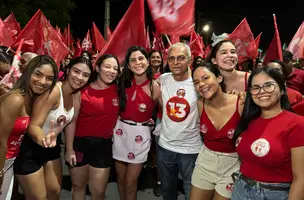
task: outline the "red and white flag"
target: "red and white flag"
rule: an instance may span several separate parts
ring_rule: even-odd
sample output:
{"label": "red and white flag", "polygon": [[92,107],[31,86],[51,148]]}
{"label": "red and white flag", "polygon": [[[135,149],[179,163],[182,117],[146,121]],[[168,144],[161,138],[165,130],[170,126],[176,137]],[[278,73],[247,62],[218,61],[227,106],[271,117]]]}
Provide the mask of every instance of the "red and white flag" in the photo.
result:
{"label": "red and white flag", "polygon": [[295,59],[300,58],[304,58],[304,20],[301,25],[298,29],[290,43],[286,50],[287,50],[293,53],[293,58]]}
{"label": "red and white flag", "polygon": [[148,4],[150,9],[155,26],[158,32],[169,35],[175,35],[179,36],[184,35],[190,35],[191,31],[194,27],[194,10],[195,0],[148,0]]}

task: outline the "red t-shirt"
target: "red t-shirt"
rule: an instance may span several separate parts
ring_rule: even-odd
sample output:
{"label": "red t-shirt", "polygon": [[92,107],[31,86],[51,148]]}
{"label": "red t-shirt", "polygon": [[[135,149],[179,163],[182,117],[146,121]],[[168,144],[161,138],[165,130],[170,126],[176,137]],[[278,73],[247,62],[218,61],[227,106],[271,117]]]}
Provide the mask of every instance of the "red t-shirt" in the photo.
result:
{"label": "red t-shirt", "polygon": [[76,124],[75,136],[78,137],[86,137],[86,136],[107,138],[111,138],[113,134],[113,130],[117,122],[119,109],[119,104],[116,85],[113,85],[106,89],[100,90],[93,89],[90,85],[81,91],[81,102],[80,109]]}
{"label": "red t-shirt", "polygon": [[287,88],[287,93],[289,101],[291,105],[292,106],[303,100],[302,94],[299,92],[293,89],[287,87],[286,90]]}
{"label": "red t-shirt", "polygon": [[304,116],[304,102],[302,99],[302,101],[292,106],[293,111],[297,114],[302,115],[300,116]]}
{"label": "red t-shirt", "polygon": [[304,70],[299,70],[301,69],[294,68],[292,73],[287,77],[287,87],[288,87],[300,92],[300,93],[304,95]]}
{"label": "red t-shirt", "polygon": [[22,117],[18,117],[15,121],[14,125],[10,134],[8,138],[7,143],[6,159],[12,158],[17,156],[19,152],[21,143],[25,132],[26,132],[27,129],[30,121],[30,117],[29,116],[26,116]]}
{"label": "red t-shirt", "polygon": [[142,87],[147,85],[150,84],[150,80],[148,80],[143,83],[139,85],[136,84],[134,80],[132,81],[132,85],[130,88],[126,88],[125,93],[126,91],[127,99],[125,112],[121,113],[121,118],[125,120],[130,120],[136,122],[144,122],[149,121],[152,117],[152,113],[155,107],[155,101],[144,91]]}
{"label": "red t-shirt", "polygon": [[240,157],[241,161],[240,171],[246,176],[254,180],[262,182],[275,183],[292,182],[293,178],[291,164],[291,148],[302,146],[304,146],[304,119],[303,117],[288,111],[283,111],[278,115],[270,119],[265,119],[260,117],[250,122],[248,129],[236,140],[236,150]]}
{"label": "red t-shirt", "polygon": [[204,139],[204,145],[209,149],[215,151],[227,153],[231,153],[236,151],[235,146],[233,140],[234,132],[240,119],[240,116],[238,110],[238,104],[239,98],[236,102],[236,110],[227,123],[219,130],[216,129],[211,121],[208,116],[204,109],[201,115],[200,122],[200,130],[203,135]]}

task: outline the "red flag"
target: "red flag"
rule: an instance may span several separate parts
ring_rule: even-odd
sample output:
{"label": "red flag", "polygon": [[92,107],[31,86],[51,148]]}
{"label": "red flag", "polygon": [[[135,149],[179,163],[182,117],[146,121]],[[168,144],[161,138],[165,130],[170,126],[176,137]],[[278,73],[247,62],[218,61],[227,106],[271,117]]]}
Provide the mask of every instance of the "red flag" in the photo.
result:
{"label": "red flag", "polygon": [[63,36],[59,27],[56,25],[55,29],[58,34],[60,38],[63,38]]}
{"label": "red flag", "polygon": [[69,49],[72,43],[73,43],[72,40],[70,29],[70,25],[68,22],[68,26],[64,29],[64,32],[62,36],[63,39],[62,39],[65,44]]}
{"label": "red flag", "polygon": [[255,41],[257,49],[258,49],[261,37],[262,33],[262,31],[255,39]]}
{"label": "red flag", "polygon": [[90,30],[88,30],[86,35],[82,42],[81,46],[83,51],[87,51],[91,52],[92,50],[92,43],[90,35]]}
{"label": "red flag", "polygon": [[38,10],[18,36],[13,45],[13,47],[17,47],[22,38],[24,42],[22,49],[24,51],[33,52],[42,55],[48,55],[52,57],[56,62],[58,64],[70,53],[66,46],[59,37],[56,31],[51,25],[43,14],[41,10]]}
{"label": "red flag", "polygon": [[16,37],[13,39],[16,39],[18,35],[21,31],[20,25],[17,21],[12,11],[11,13],[3,22],[7,27],[8,30],[12,32],[14,37]]}
{"label": "red flag", "polygon": [[301,25],[298,29],[290,43],[287,49],[285,49],[293,53],[294,60],[295,59],[300,58],[304,58],[304,20]]}
{"label": "red flag", "polygon": [[152,49],[162,52],[166,51],[165,50],[165,46],[163,42],[162,37],[159,32],[155,32],[157,33],[153,33],[153,42]]}
{"label": "red flag", "polygon": [[204,44],[201,43],[201,41],[200,36],[196,33],[194,29],[193,29],[191,34],[189,46],[191,50],[192,56],[194,57],[199,56],[204,57],[204,53],[203,48],[204,48]]}
{"label": "red flag", "polygon": [[0,45],[6,46],[9,47],[13,44],[14,38],[14,36],[12,32],[8,30],[7,26],[5,25],[1,19],[0,20]]}
{"label": "red flag", "polygon": [[274,21],[274,28],[275,30],[273,38],[268,48],[266,55],[264,59],[264,63],[266,63],[271,60],[276,59],[283,61],[282,51],[282,47],[279,33],[276,21],[276,17],[277,16],[273,15]]}
{"label": "red flag", "polygon": [[123,17],[120,21],[112,35],[110,40],[100,53],[98,57],[103,54],[108,53],[115,55],[121,63],[123,61],[128,48],[134,45],[138,45],[147,48],[146,43],[145,23],[144,6],[144,0],[133,0],[130,6]]}
{"label": "red flag", "polygon": [[108,25],[107,28],[107,41],[109,41],[112,35],[112,33]]}
{"label": "red flag", "polygon": [[255,60],[257,55],[257,49],[254,38],[249,25],[246,19],[245,17],[230,35],[228,38],[232,41],[233,41],[236,47],[239,60],[239,64],[246,60],[249,59]]}
{"label": "red flag", "polygon": [[177,36],[186,35],[190,35],[191,31],[194,27],[194,8],[195,0],[148,0],[148,3],[155,26],[158,31],[163,34],[172,35],[179,35]]}
{"label": "red flag", "polygon": [[106,44],[106,42],[98,29],[94,22],[93,21],[92,34],[92,43],[94,44],[96,52],[100,52],[102,49]]}
{"label": "red flag", "polygon": [[[171,44],[174,44],[180,42],[180,37],[177,35],[170,35],[170,40]],[[194,30],[194,29],[193,28],[193,30]]]}
{"label": "red flag", "polygon": [[82,50],[80,43],[80,39],[77,39],[75,51],[74,56],[74,58],[79,57],[81,56]]}

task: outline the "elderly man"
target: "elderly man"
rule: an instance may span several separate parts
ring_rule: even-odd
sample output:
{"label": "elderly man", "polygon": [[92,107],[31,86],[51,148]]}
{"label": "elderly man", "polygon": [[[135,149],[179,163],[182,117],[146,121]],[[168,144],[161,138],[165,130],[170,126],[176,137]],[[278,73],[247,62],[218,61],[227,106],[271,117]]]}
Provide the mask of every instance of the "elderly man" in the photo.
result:
{"label": "elderly man", "polygon": [[191,52],[189,46],[183,43],[175,43],[170,48],[168,52],[168,61],[169,67],[172,73],[166,73],[160,76],[159,81],[161,86],[162,96],[163,114],[161,126],[160,138],[158,142],[157,153],[158,165],[162,186],[162,194],[164,200],[177,200],[178,174],[180,173],[182,177],[186,200],[189,196],[191,184],[191,178],[197,156],[202,144],[202,140],[200,135],[199,122],[199,117],[197,107],[197,100],[198,98],[189,71],[191,63]]}

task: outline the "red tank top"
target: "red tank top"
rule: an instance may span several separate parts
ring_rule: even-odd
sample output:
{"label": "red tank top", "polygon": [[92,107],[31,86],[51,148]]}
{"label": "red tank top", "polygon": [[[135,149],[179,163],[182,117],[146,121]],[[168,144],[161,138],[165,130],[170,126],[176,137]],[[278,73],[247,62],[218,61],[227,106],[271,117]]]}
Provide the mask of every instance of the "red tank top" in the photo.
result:
{"label": "red tank top", "polygon": [[80,109],[77,120],[76,124],[75,137],[85,137],[87,136],[94,137],[111,138],[113,134],[113,130],[116,124],[118,118],[119,108],[119,104],[116,85],[113,85],[106,89],[100,90],[93,89],[90,85],[81,91],[81,102]]}
{"label": "red tank top", "polygon": [[226,124],[219,130],[216,129],[212,123],[204,109],[203,110],[200,120],[201,132],[203,135],[204,139],[204,143],[207,148],[211,150],[219,152],[228,153],[236,152],[234,143],[232,139],[234,134],[234,132],[240,119],[240,116],[238,110],[238,103],[239,99],[237,99],[236,108],[236,110],[232,116]]}
{"label": "red tank top", "polygon": [[9,159],[17,156],[19,152],[21,143],[25,132],[26,132],[27,129],[30,121],[30,117],[28,116],[24,116],[22,117],[18,117],[15,122],[13,127],[11,133],[8,138],[7,145],[6,159]]}
{"label": "red tank top", "polygon": [[[126,90],[127,99],[125,112],[121,113],[121,118],[125,120],[131,120],[135,122],[145,122],[150,120],[151,119],[153,110],[155,106],[155,102],[150,96],[146,94],[142,87],[148,85],[150,82],[150,80],[147,80],[143,83],[139,85],[136,85],[135,81],[133,78],[132,85],[130,88],[126,88],[125,92]],[[134,95],[136,95],[134,99],[132,99]]]}

